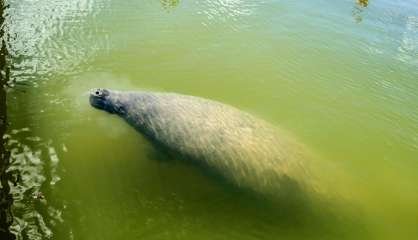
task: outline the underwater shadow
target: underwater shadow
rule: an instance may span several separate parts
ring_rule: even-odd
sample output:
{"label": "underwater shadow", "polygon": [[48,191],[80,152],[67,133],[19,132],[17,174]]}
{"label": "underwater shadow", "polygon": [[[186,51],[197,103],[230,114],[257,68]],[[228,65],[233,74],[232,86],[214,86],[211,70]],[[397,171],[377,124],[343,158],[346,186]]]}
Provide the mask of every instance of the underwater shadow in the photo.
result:
{"label": "underwater shadow", "polygon": [[[179,164],[187,167],[189,171],[195,171],[200,174],[219,187],[221,193],[217,192],[213,195],[204,195],[184,202],[186,209],[189,204],[198,210],[188,211],[191,215],[203,210],[211,213],[204,216],[204,221],[213,221],[213,219],[224,219],[219,222],[219,229],[227,228],[226,232],[238,227],[237,232],[242,231],[241,227],[249,224],[248,230],[253,232],[260,238],[269,238],[273,232],[275,236],[286,235],[304,235],[310,239],[351,239],[355,237],[363,238],[368,236],[358,212],[349,212],[340,209],[344,202],[337,203],[330,199],[305,189],[298,181],[287,177],[276,179],[281,191],[276,194],[264,194],[251,189],[237,186],[221,174],[202,164],[186,156],[182,156],[153,142],[154,148],[146,153],[148,158],[165,165],[170,164]],[[197,187],[182,186],[182,190],[175,194],[181,199],[184,194],[186,199],[190,191],[194,191]],[[170,189],[178,188],[177,179],[171,179],[166,187]],[[193,179],[181,181],[188,183],[196,184]],[[224,222],[234,223],[228,226],[223,225]],[[202,215],[192,217],[201,219]],[[203,183],[201,188],[206,187]]]}

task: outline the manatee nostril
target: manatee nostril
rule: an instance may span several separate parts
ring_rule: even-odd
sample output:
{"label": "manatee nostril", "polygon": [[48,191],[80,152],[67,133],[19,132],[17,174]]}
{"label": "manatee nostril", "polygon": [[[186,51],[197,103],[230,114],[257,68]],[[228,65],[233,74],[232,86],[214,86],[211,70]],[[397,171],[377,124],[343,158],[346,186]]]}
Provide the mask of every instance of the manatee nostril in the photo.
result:
{"label": "manatee nostril", "polygon": [[98,90],[95,92],[97,96],[98,94],[99,96],[100,92]]}

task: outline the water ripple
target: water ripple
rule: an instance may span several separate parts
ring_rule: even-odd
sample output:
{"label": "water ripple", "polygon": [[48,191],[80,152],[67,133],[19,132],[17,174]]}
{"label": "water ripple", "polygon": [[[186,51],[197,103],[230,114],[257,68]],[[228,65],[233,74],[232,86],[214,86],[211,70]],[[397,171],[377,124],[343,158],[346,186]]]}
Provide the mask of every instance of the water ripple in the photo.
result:
{"label": "water ripple", "polygon": [[407,63],[411,63],[418,66],[418,16],[409,16],[406,21],[406,26],[404,31],[402,35],[402,38],[401,43],[398,49],[399,50],[398,57],[399,60]]}
{"label": "water ripple", "polygon": [[17,82],[31,80],[37,75],[42,75],[61,72],[69,72],[73,71],[78,67],[80,63],[94,56],[98,49],[106,49],[108,45],[105,42],[107,38],[103,37],[98,41],[92,38],[101,28],[96,22],[88,28],[85,23],[95,18],[107,4],[107,0],[46,1],[39,0],[37,1],[10,1],[10,6],[7,10],[8,19],[6,25],[6,31],[9,35],[8,44],[9,51],[11,55],[14,69],[12,79]]}
{"label": "water ripple", "polygon": [[201,6],[201,10],[196,13],[207,17],[202,23],[204,25],[208,25],[219,21],[223,23],[227,23],[234,28],[243,17],[252,15],[256,11],[257,7],[263,2],[255,2],[243,0],[217,0],[213,1],[205,0],[197,2]]}
{"label": "water ripple", "polygon": [[16,183],[12,186],[11,191],[14,201],[13,211],[14,213],[14,223],[11,228],[12,232],[17,235],[17,239],[25,239],[24,235],[30,239],[43,239],[52,237],[54,228],[60,223],[63,223],[62,215],[65,205],[49,197],[52,194],[54,185],[61,180],[59,172],[59,159],[57,151],[52,141],[46,141],[36,136],[33,136],[29,128],[23,128],[21,129],[14,129],[6,136],[7,144],[11,154],[11,165],[8,170],[15,175]]}

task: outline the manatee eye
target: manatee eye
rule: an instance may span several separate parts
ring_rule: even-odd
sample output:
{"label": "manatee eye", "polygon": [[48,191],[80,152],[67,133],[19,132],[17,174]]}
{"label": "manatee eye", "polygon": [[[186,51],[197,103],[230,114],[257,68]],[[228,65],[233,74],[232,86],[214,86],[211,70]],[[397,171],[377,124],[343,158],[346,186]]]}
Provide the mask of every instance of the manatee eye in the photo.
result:
{"label": "manatee eye", "polygon": [[97,94],[95,95],[97,95],[101,94],[100,93],[97,89],[95,93]]}

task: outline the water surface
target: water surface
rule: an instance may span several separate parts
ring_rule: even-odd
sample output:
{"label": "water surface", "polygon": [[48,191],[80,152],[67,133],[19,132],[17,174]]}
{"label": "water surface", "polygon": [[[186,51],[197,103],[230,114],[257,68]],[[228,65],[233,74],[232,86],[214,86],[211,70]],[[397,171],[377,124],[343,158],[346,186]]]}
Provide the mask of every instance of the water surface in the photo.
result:
{"label": "water surface", "polygon": [[[13,229],[20,239],[326,239],[410,239],[418,237],[418,172],[418,4],[415,0],[393,1],[386,0],[354,1],[289,1],[209,0],[187,1],[172,0],[150,1],[77,0],[71,1],[9,0],[7,26],[9,50],[13,65],[12,78],[15,86],[8,91],[9,141],[13,163],[11,167],[21,173],[21,183],[13,188],[15,222]],[[329,196],[318,196],[319,201],[306,198],[300,206],[284,201],[275,205],[259,197],[244,193],[203,173],[199,169],[165,155],[118,118],[89,107],[86,91],[94,87],[109,87],[119,89],[142,89],[175,92],[205,97],[223,102],[252,113],[290,132],[322,158],[319,168],[326,181]],[[44,197],[37,197],[40,191]]]}

